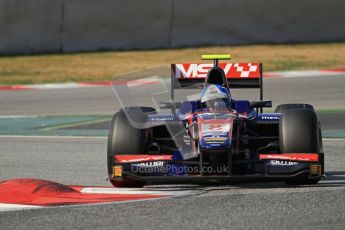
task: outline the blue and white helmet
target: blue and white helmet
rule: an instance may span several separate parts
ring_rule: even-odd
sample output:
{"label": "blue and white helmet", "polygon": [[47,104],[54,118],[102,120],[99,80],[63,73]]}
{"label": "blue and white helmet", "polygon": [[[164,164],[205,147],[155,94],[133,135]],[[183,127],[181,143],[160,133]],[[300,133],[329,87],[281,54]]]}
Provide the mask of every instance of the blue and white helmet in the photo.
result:
{"label": "blue and white helmet", "polygon": [[203,106],[204,107],[210,109],[211,111],[214,109],[229,109],[231,106],[231,95],[229,89],[228,89],[222,85],[216,84],[210,84],[206,85],[201,94],[201,102]]}

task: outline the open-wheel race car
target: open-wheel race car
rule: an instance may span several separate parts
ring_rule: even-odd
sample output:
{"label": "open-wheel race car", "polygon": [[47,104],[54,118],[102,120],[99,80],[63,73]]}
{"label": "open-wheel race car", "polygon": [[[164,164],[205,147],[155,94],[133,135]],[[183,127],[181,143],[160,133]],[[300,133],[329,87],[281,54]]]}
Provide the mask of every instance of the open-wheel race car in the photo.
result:
{"label": "open-wheel race car", "polygon": [[[263,79],[261,63],[219,63],[219,60],[229,60],[231,55],[202,55],[202,60],[213,60],[213,63],[195,64],[171,64],[171,101],[160,103],[160,110],[158,114],[154,108],[148,107],[125,107],[119,110],[112,118],[109,129],[107,157],[109,179],[114,186],[121,187],[142,187],[148,182],[176,183],[181,182],[201,183],[206,182],[226,182],[236,180],[271,180],[284,181],[288,184],[317,184],[324,174],[324,156],[322,142],[320,121],[312,105],[306,104],[283,104],[276,107],[274,113],[264,113],[263,108],[272,106],[272,101],[263,100]],[[229,90],[235,88],[259,88],[259,101],[239,100],[233,99]],[[190,101],[176,102],[174,93],[175,89],[200,89],[200,99]],[[170,109],[170,113],[161,113],[165,110]]]}

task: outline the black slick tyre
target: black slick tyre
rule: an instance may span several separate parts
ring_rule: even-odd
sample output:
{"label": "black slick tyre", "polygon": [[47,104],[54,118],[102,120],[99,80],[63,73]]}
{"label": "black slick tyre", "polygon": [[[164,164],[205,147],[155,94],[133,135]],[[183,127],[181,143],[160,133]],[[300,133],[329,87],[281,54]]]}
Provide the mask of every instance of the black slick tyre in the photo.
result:
{"label": "black slick tyre", "polygon": [[[148,107],[131,107],[127,108],[124,108],[115,114],[112,119],[109,126],[108,142],[107,151],[107,166],[109,178],[112,174],[112,168],[114,164],[114,159],[115,155],[133,155],[144,154],[147,152],[148,136],[148,130],[140,126],[145,123],[148,113],[153,113],[156,111],[152,108]],[[119,187],[140,187],[145,186],[146,182],[139,181],[129,178],[124,177],[120,180],[116,180],[111,177],[110,181],[114,186]]]}
{"label": "black slick tyre", "polygon": [[[279,146],[281,153],[320,153],[320,149],[322,148],[321,134],[319,124],[318,117],[313,109],[305,108],[295,108],[293,109],[288,109],[283,111],[280,119],[279,126]],[[303,175],[303,176],[294,178],[285,182],[288,184],[316,184],[322,178],[309,178],[308,175]],[[321,165],[323,171],[324,166],[323,161],[320,161]]]}

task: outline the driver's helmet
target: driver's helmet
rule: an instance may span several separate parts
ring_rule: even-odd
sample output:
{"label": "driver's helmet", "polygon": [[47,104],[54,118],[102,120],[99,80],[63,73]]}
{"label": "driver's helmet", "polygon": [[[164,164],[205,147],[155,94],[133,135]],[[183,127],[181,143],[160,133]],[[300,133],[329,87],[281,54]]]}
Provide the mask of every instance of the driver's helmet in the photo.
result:
{"label": "driver's helmet", "polygon": [[207,108],[210,112],[219,112],[223,111],[228,110],[231,108],[231,95],[229,89],[223,86],[224,85],[214,84],[210,84],[206,85],[201,94],[201,101],[203,108]]}

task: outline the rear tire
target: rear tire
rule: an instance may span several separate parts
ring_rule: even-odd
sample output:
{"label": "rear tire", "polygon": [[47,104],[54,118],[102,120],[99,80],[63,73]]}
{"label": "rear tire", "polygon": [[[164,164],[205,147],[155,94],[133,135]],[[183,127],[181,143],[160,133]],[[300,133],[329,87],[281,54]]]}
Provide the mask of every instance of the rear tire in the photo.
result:
{"label": "rear tire", "polygon": [[[293,109],[287,109],[283,111],[280,119],[279,126],[279,145],[281,153],[320,153],[320,149],[322,148],[322,140],[321,140],[318,117],[313,109],[304,108],[295,108]],[[296,185],[305,184],[314,184],[318,183],[321,178],[315,178],[311,179],[306,176],[302,176],[300,177],[291,179],[286,181],[287,184],[292,184]],[[321,165],[323,171],[324,166],[323,161],[320,161]]]}
{"label": "rear tire", "polygon": [[[155,109],[148,107],[130,107],[122,109],[114,115],[110,123],[109,128],[108,140],[107,155],[107,162],[108,174],[110,178],[112,174],[112,168],[114,164],[114,158],[115,154],[124,155],[145,154],[147,151],[148,140],[149,138],[148,134],[148,130],[140,126],[146,122],[148,112],[149,113],[155,113]],[[147,182],[137,181],[131,178],[125,177],[120,180],[110,179],[110,181],[114,186],[119,187],[143,187]]]}
{"label": "rear tire", "polygon": [[282,105],[278,105],[275,110],[275,113],[282,113],[284,111],[291,109],[309,109],[314,110],[313,106],[309,104],[280,104]]}

